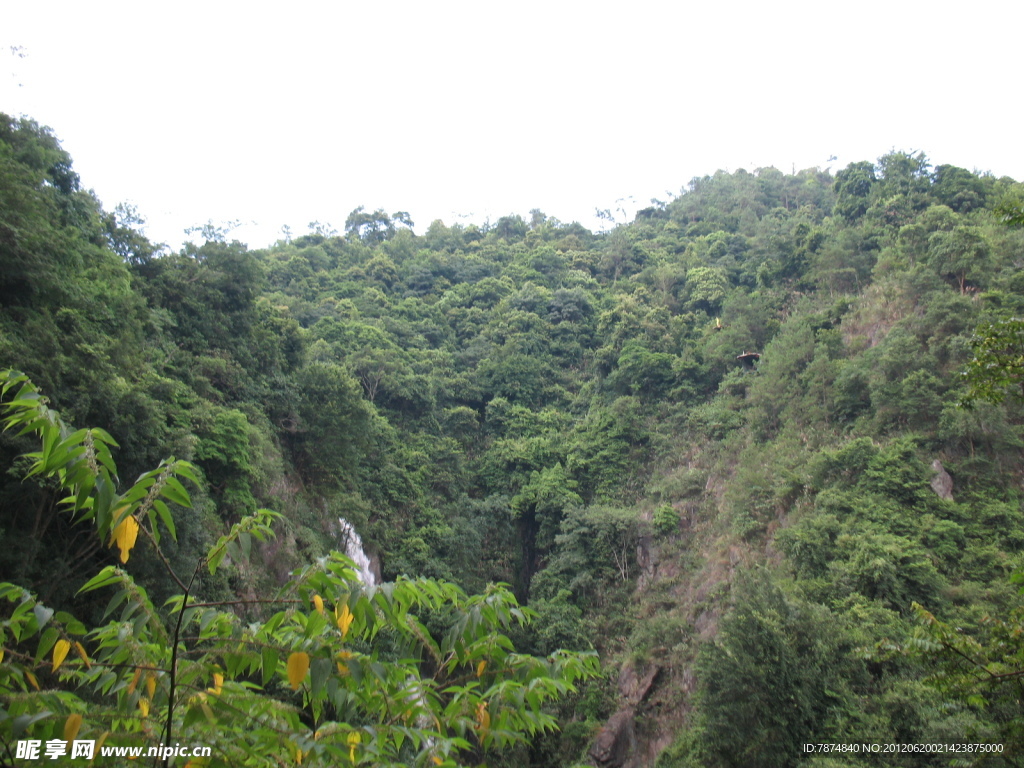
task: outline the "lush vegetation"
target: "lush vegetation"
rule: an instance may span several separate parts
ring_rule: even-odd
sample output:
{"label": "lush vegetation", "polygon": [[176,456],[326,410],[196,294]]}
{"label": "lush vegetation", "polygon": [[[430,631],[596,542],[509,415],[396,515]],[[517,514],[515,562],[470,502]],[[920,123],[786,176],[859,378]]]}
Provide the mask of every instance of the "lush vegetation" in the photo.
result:
{"label": "lush vegetation", "polygon": [[[0,518],[4,591],[0,738],[49,738],[80,713],[83,731],[139,741],[194,730],[229,764],[306,762],[392,764],[437,759],[487,765],[850,766],[875,764],[862,754],[804,756],[805,742],[1000,743],[1004,753],[957,755],[966,764],[1014,765],[1024,749],[1022,603],[1012,575],[1022,569],[1024,231],[1017,227],[1022,185],[900,152],[830,171],[714,173],[601,234],[533,211],[476,227],[433,222],[419,234],[405,212],[353,210],[339,235],[324,225],[256,252],[211,227],[176,254],[146,240],[136,211],[106,212],[80,182],[55,137],[27,120],[0,122],[0,366],[25,372],[69,424],[102,426],[47,440],[32,386],[11,373],[6,417],[37,413],[1,441]],[[364,589],[337,555],[339,516],[356,526],[387,584]],[[948,765],[949,756],[896,755],[887,765]],[[131,519],[151,542],[122,556]],[[115,643],[118,625],[138,634],[136,651]],[[591,658],[562,651],[597,651],[604,671],[595,677]],[[61,641],[82,651],[56,662]]]}

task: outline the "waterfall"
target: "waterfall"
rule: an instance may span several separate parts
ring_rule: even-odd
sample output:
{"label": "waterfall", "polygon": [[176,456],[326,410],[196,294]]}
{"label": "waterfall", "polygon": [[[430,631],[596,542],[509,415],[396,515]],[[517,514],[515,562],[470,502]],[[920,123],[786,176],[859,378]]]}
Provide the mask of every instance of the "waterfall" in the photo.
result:
{"label": "waterfall", "polygon": [[[354,562],[360,579],[364,585],[372,587],[377,585],[377,581],[373,572],[370,559],[363,548],[362,539],[351,524],[343,518],[339,517],[340,533],[340,543],[343,543],[346,556]],[[423,680],[414,676],[408,676],[407,681],[408,690],[412,693],[412,700],[422,708],[429,710],[427,706]],[[420,729],[429,730],[433,725],[433,719],[425,712],[417,716],[417,724]],[[435,746],[436,740],[433,736],[427,736],[425,740],[427,746],[430,750]]]}
{"label": "waterfall", "polygon": [[340,533],[340,541],[344,546],[344,552],[355,564],[359,577],[363,584],[371,587],[376,585],[376,579],[372,569],[370,559],[364,550],[362,539],[351,524],[343,518],[339,517]]}

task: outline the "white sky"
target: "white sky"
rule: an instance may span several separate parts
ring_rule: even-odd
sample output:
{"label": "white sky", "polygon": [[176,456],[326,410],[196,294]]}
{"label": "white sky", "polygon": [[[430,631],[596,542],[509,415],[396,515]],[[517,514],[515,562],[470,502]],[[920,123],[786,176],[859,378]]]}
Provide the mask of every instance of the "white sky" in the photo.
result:
{"label": "white sky", "polygon": [[[0,0],[0,111],[26,115],[54,128],[86,186],[95,190],[107,209],[131,201],[147,219],[150,239],[179,245],[185,228],[212,220],[253,222],[232,234],[256,248],[275,241],[286,223],[297,236],[315,219],[340,229],[355,206],[408,211],[422,233],[433,219],[469,222],[539,208],[551,216],[597,228],[594,208],[616,208],[618,198],[635,198],[629,211],[679,191],[694,175],[771,165],[785,171],[874,159],[891,149],[924,150],[932,160],[1024,179],[1024,144],[1018,75],[1024,4],[1005,0],[950,4],[931,2],[648,2],[452,2],[421,0],[293,2],[72,2]],[[8,46],[22,46],[24,57],[12,56]]]}

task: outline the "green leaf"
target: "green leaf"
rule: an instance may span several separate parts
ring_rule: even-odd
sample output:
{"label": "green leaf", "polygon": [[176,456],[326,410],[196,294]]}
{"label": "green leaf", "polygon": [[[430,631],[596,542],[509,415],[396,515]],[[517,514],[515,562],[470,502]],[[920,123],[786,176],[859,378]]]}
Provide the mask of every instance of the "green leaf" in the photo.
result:
{"label": "green leaf", "polygon": [[190,497],[183,485],[174,476],[170,476],[166,479],[166,483],[161,492],[163,496],[173,503],[186,508],[191,507]]}
{"label": "green leaf", "polygon": [[[169,509],[165,503],[159,500],[154,500],[154,507],[159,515],[161,520],[174,540],[176,540],[176,530],[174,524],[173,517]],[[153,530],[155,534],[156,528],[154,525]]]}
{"label": "green leaf", "polygon": [[59,637],[59,633],[56,628],[50,627],[43,632],[38,645],[35,658],[35,662],[37,665],[40,661],[53,646],[56,641]]}
{"label": "green leaf", "polygon": [[120,583],[121,578],[117,569],[113,566],[106,566],[95,576],[79,589],[77,594],[81,594],[107,586]]}
{"label": "green leaf", "polygon": [[321,698],[325,695],[326,683],[330,676],[333,665],[331,659],[319,658],[314,658],[310,666],[311,676],[311,695],[315,698]]}
{"label": "green leaf", "polygon": [[43,710],[33,714],[21,715],[13,719],[11,727],[12,734],[12,738],[17,739],[25,734],[32,725],[37,722],[51,716],[52,713],[48,710]]}
{"label": "green leaf", "polygon": [[261,651],[261,657],[262,661],[261,668],[263,685],[266,685],[276,675],[279,657],[279,655],[275,648],[265,647]]}

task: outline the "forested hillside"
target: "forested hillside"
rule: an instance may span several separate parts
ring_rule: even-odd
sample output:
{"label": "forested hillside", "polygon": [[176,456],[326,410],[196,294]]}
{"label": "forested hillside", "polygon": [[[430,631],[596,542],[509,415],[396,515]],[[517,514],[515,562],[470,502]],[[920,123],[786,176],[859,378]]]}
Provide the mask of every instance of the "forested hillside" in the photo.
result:
{"label": "forested hillside", "polygon": [[[106,430],[122,491],[170,456],[191,466],[190,499],[166,498],[176,535],[118,558],[116,513],[99,535],[64,507],[68,476],[30,474],[39,438],[9,428],[0,441],[0,577],[97,631],[80,637],[85,656],[101,643],[109,592],[79,589],[109,566],[122,566],[166,616],[201,556],[233,527],[273,509],[281,519],[190,587],[207,604],[230,603],[241,621],[267,621],[256,602],[343,545],[339,517],[354,525],[385,582],[408,576],[483,594],[500,582],[536,615],[530,623],[494,619],[518,651],[544,660],[559,650],[596,651],[602,673],[571,671],[559,693],[522,709],[557,721],[560,730],[509,721],[531,739],[489,742],[487,702],[467,710],[470,751],[439,754],[428,739],[408,764],[571,766],[868,766],[878,755],[802,753],[804,743],[1000,744],[1003,752],[958,754],[963,765],[1015,765],[1024,758],[1024,613],[1014,574],[1024,572],[1024,328],[1024,230],[1018,228],[1024,185],[897,151],[838,170],[723,172],[691,180],[678,194],[599,234],[536,210],[481,225],[414,224],[406,213],[357,208],[336,233],[328,225],[257,251],[209,225],[177,254],[147,240],[132,209],[104,211],[50,131],[3,115],[0,119],[0,368],[24,372],[69,425]],[[11,672],[0,684],[0,735],[7,745],[29,733],[60,734],[69,711],[58,694],[43,701],[50,720],[17,721],[35,687]],[[48,654],[17,634],[19,596],[11,592],[0,609],[1,666],[27,663],[45,692],[73,689]],[[400,764],[362,750],[374,723],[333,755],[303,741],[305,763]],[[421,596],[425,619],[408,633],[442,633],[448,610]],[[950,755],[892,754],[885,765],[950,765]],[[210,765],[285,764],[255,752],[217,757]],[[375,659],[400,658],[400,639]]]}

